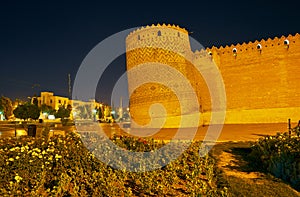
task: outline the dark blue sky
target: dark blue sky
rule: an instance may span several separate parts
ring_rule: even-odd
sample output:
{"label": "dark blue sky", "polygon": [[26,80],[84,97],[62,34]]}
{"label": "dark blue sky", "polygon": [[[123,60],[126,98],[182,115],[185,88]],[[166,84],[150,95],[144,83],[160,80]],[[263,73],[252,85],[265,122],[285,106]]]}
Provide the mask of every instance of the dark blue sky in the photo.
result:
{"label": "dark blue sky", "polygon": [[[82,1],[47,2],[43,1],[6,1],[0,3],[0,63],[1,67],[0,88],[0,94],[12,98],[25,98],[41,91],[54,91],[56,95],[68,96],[68,83],[67,78],[69,72],[73,80],[83,59],[93,47],[110,35],[129,28],[155,23],[167,23],[176,24],[189,30],[192,36],[205,47],[217,46],[278,36],[292,34],[300,31],[299,21],[300,17],[299,7],[292,1],[277,2],[273,1],[197,1],[197,4],[185,1],[164,3],[160,1],[142,1],[126,4],[127,0],[120,2],[110,1],[93,3]],[[123,56],[112,63],[99,85],[96,99],[108,103],[112,84],[125,70],[125,60]]]}

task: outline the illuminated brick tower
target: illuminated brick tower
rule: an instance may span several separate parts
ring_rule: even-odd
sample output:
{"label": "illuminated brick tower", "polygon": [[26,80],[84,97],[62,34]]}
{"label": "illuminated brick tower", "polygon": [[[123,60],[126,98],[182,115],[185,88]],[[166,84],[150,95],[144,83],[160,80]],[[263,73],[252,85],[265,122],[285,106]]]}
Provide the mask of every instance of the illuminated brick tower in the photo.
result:
{"label": "illuminated brick tower", "polygon": [[[191,84],[194,89],[196,88],[196,82],[193,70],[194,69],[190,61],[193,56],[190,46],[188,31],[177,26],[171,25],[160,25],[158,24],[141,28],[129,34],[126,40],[126,47],[127,71],[138,66],[149,63],[158,63],[170,66],[180,72]],[[192,93],[181,91],[180,94],[186,94],[185,99],[179,102],[178,98],[170,88],[165,85],[153,82],[142,85],[133,91],[130,100],[130,112],[132,117],[138,124],[143,125],[148,124],[150,120],[149,111],[150,106],[155,103],[160,103],[166,108],[167,118],[164,127],[178,127],[180,120],[180,114],[200,113],[196,109],[189,105],[190,101],[188,96],[186,95]],[[147,77],[147,73],[141,73],[137,72],[128,75],[129,89],[136,83],[136,77]],[[173,79],[173,83],[179,87],[183,83],[175,81],[178,79]],[[155,117],[161,118],[158,113]],[[167,78],[168,73],[165,73]],[[181,103],[182,108],[179,107]]]}

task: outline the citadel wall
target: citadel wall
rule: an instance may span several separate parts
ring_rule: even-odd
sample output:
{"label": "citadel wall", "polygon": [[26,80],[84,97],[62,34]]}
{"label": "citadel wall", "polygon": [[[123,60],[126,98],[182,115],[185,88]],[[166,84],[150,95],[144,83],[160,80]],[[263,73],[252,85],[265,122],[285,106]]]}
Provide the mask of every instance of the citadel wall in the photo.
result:
{"label": "citadel wall", "polygon": [[298,121],[300,118],[299,88],[300,78],[300,34],[294,36],[290,35],[286,37],[277,38],[240,44],[217,48],[215,46],[206,50],[211,52],[213,59],[220,69],[225,85],[227,97],[227,110],[226,123],[253,123],[286,122],[289,117],[294,121]]}
{"label": "citadel wall", "polygon": [[[126,51],[127,71],[140,65],[150,62],[155,62],[165,64],[171,66],[177,70],[188,79],[196,92],[198,101],[200,105],[200,109],[196,111],[188,106],[190,101],[186,100],[182,109],[184,113],[191,116],[195,113],[201,113],[200,124],[208,124],[211,119],[211,98],[206,84],[201,75],[194,66],[203,66],[203,59],[207,61],[207,54],[209,54],[209,60],[214,62],[218,67],[223,77],[227,98],[227,111],[225,123],[263,123],[286,122],[289,117],[295,122],[300,119],[299,87],[300,75],[300,38],[299,34],[289,36],[234,45],[222,47],[214,47],[192,53],[190,46],[188,34],[186,30],[174,25],[151,25],[137,30],[129,34],[126,40],[127,53]],[[128,75],[129,91],[133,92],[130,99],[130,111],[133,118],[138,124],[146,125],[150,122],[149,107],[154,103],[160,103],[166,108],[167,114],[167,119],[164,127],[178,127],[180,123],[180,117],[181,111],[178,99],[171,89],[163,85],[156,83],[151,83],[145,84],[134,90],[131,89],[137,81],[137,77],[146,75],[137,71]],[[159,115],[153,118],[161,118]]]}

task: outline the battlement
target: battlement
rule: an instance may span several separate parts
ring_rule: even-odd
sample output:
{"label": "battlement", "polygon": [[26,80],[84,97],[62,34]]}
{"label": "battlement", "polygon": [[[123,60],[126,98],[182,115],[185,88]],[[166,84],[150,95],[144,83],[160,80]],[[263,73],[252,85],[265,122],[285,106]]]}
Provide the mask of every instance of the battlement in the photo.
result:
{"label": "battlement", "polygon": [[190,51],[190,45],[189,40],[188,31],[178,26],[168,24],[168,25],[163,24],[163,25],[158,24],[156,25],[152,24],[151,26],[142,27],[130,33],[126,38],[126,49],[127,51],[139,48],[143,48],[147,47],[158,48],[173,51],[180,53],[185,53]]}
{"label": "battlement", "polygon": [[276,48],[283,48],[287,49],[291,46],[295,45],[296,42],[300,42],[300,36],[297,32],[295,35],[282,36],[278,38],[278,37],[272,38],[274,39],[268,38],[267,40],[263,39],[260,40],[250,41],[247,43],[244,42],[240,44],[240,43],[223,46],[218,47],[214,46],[210,47],[212,48],[208,48],[205,50],[212,52],[217,53],[217,55],[221,55],[224,54],[229,53],[233,54],[234,52],[237,56],[240,53],[255,51],[259,51],[263,52],[265,49]]}
{"label": "battlement", "polygon": [[157,25],[153,24],[150,27],[149,25],[145,26],[144,26],[133,31],[126,37],[129,38],[137,34],[141,33],[145,31],[148,31],[154,28],[158,28],[161,29],[166,28],[175,30],[181,32],[185,34],[188,34],[188,31],[184,28],[182,28],[177,25],[172,24],[171,26],[171,24],[167,24],[167,26],[164,22],[161,26],[159,23]]}

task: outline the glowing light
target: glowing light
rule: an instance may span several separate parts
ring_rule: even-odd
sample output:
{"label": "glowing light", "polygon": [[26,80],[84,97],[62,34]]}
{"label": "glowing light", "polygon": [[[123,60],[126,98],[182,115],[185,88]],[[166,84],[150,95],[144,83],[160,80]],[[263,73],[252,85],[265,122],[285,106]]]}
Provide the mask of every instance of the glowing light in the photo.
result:
{"label": "glowing light", "polygon": [[48,118],[50,120],[55,120],[55,116],[53,115],[49,115]]}

